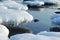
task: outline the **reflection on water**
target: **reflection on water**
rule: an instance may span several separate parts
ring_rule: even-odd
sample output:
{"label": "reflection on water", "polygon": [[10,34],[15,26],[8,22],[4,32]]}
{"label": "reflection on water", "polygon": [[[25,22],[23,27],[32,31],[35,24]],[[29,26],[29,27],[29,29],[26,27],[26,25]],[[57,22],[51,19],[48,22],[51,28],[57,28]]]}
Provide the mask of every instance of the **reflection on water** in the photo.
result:
{"label": "reflection on water", "polygon": [[51,17],[54,13],[55,12],[60,11],[60,10],[57,9],[60,7],[60,6],[46,6],[48,7],[45,6],[44,8],[40,8],[36,9],[38,8],[32,9],[32,8],[27,11],[32,15],[33,15],[34,19],[38,19],[40,21],[36,22],[33,21],[25,25],[26,26],[32,30],[34,32],[32,33],[37,33],[41,31],[49,31],[50,27],[52,27],[51,21],[50,17],[51,19]]}

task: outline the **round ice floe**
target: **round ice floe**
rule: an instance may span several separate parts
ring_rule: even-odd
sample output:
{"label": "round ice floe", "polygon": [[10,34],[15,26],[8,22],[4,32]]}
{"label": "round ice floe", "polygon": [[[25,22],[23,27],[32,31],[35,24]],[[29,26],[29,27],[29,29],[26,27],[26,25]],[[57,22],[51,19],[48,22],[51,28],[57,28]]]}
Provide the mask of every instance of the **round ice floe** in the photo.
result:
{"label": "round ice floe", "polygon": [[5,1],[3,2],[4,6],[8,7],[10,9],[21,10],[27,10],[29,8],[25,5],[17,3],[14,1]]}
{"label": "round ice floe", "polygon": [[21,34],[15,35],[10,37],[10,40],[51,40],[49,37],[41,35],[36,35],[29,33],[31,34],[28,33],[24,33],[26,34]]}
{"label": "round ice floe", "polygon": [[8,37],[9,31],[4,25],[0,25],[0,34],[1,34]]}

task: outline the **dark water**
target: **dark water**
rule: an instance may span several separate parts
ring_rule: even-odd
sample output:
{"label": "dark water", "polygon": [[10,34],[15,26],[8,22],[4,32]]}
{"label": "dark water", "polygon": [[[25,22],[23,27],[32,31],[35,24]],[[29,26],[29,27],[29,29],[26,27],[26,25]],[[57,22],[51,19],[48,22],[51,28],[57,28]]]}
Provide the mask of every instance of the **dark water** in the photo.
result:
{"label": "dark water", "polygon": [[50,31],[48,30],[52,27],[51,18],[51,17],[55,12],[60,11],[60,10],[57,9],[60,7],[60,6],[47,6],[44,8],[40,8],[36,9],[38,8],[32,9],[32,8],[27,11],[35,18],[33,19],[37,19],[39,21],[35,22],[33,21],[25,25],[26,26],[32,30],[34,34],[35,34],[41,31]]}

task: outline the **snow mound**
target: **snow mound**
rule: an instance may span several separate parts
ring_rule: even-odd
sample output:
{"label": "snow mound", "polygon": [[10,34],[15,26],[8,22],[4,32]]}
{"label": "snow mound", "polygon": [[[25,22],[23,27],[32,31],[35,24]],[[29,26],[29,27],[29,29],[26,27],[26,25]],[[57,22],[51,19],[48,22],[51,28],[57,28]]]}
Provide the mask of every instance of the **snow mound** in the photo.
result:
{"label": "snow mound", "polygon": [[49,37],[51,40],[60,40],[60,32],[49,32],[45,31],[44,33],[44,31],[39,33],[36,35],[41,35]]}
{"label": "snow mound", "polygon": [[[8,11],[3,9],[3,10],[0,11],[0,20],[2,24],[11,25],[17,25],[24,21],[24,18],[18,14],[13,11],[8,10]],[[1,13],[2,13],[2,14],[1,15]]]}
{"label": "snow mound", "polygon": [[25,4],[33,6],[39,6],[44,5],[44,2],[36,1],[24,1]]}
{"label": "snow mound", "polygon": [[46,32],[48,31],[44,32],[44,31],[37,34],[39,35],[43,35],[48,36],[59,37],[60,37],[60,32]]}
{"label": "snow mound", "polygon": [[[25,21],[28,22],[33,20],[33,16],[28,13],[28,12],[20,10],[15,10],[9,9],[5,6],[2,4],[0,6],[1,11],[0,9],[0,20],[1,22],[0,23],[4,23],[8,25],[11,24],[15,25],[14,24],[16,25],[17,23],[17,25],[24,21],[25,23]],[[2,14],[1,15],[1,13],[2,13]],[[9,24],[9,22],[10,22],[10,23]]]}
{"label": "snow mound", "polygon": [[9,40],[8,36],[9,32],[9,30],[5,27],[7,26],[1,25],[0,26],[0,40]]}
{"label": "snow mound", "polygon": [[0,25],[0,34],[3,34],[4,36],[8,36],[9,32],[9,31],[4,25]]}
{"label": "snow mound", "polygon": [[8,7],[9,9],[20,10],[28,10],[28,7],[27,6],[20,3],[21,4],[14,2],[16,1],[5,1],[3,2],[4,6]]}
{"label": "snow mound", "polygon": [[[29,33],[24,33],[26,34],[21,34],[15,35],[10,37],[10,40],[46,40],[50,40],[50,38],[42,35],[36,35]],[[43,39],[43,38],[44,38],[45,39]]]}
{"label": "snow mound", "polygon": [[60,1],[58,0],[38,0],[41,1],[51,3],[55,3]]}
{"label": "snow mound", "polygon": [[4,34],[0,34],[0,40],[11,40],[6,36],[4,35],[6,34],[2,35]]}
{"label": "snow mound", "polygon": [[25,11],[21,11],[20,15],[23,16],[25,21],[27,22],[31,22],[33,20],[33,16],[27,12]]}

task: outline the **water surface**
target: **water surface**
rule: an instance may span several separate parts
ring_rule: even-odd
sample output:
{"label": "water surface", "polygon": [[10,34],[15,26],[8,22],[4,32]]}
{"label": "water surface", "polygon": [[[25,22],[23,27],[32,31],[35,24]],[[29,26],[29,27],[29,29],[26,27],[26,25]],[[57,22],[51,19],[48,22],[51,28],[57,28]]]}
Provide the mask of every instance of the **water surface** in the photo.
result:
{"label": "water surface", "polygon": [[32,8],[27,11],[35,18],[33,19],[38,19],[40,21],[36,22],[33,21],[25,25],[26,26],[32,30],[34,34],[35,34],[41,31],[49,31],[52,26],[51,20],[51,16],[55,13],[54,12],[60,11],[60,10],[57,9],[60,7],[60,6],[47,6],[44,8],[40,8],[36,9],[38,8],[32,9]]}

